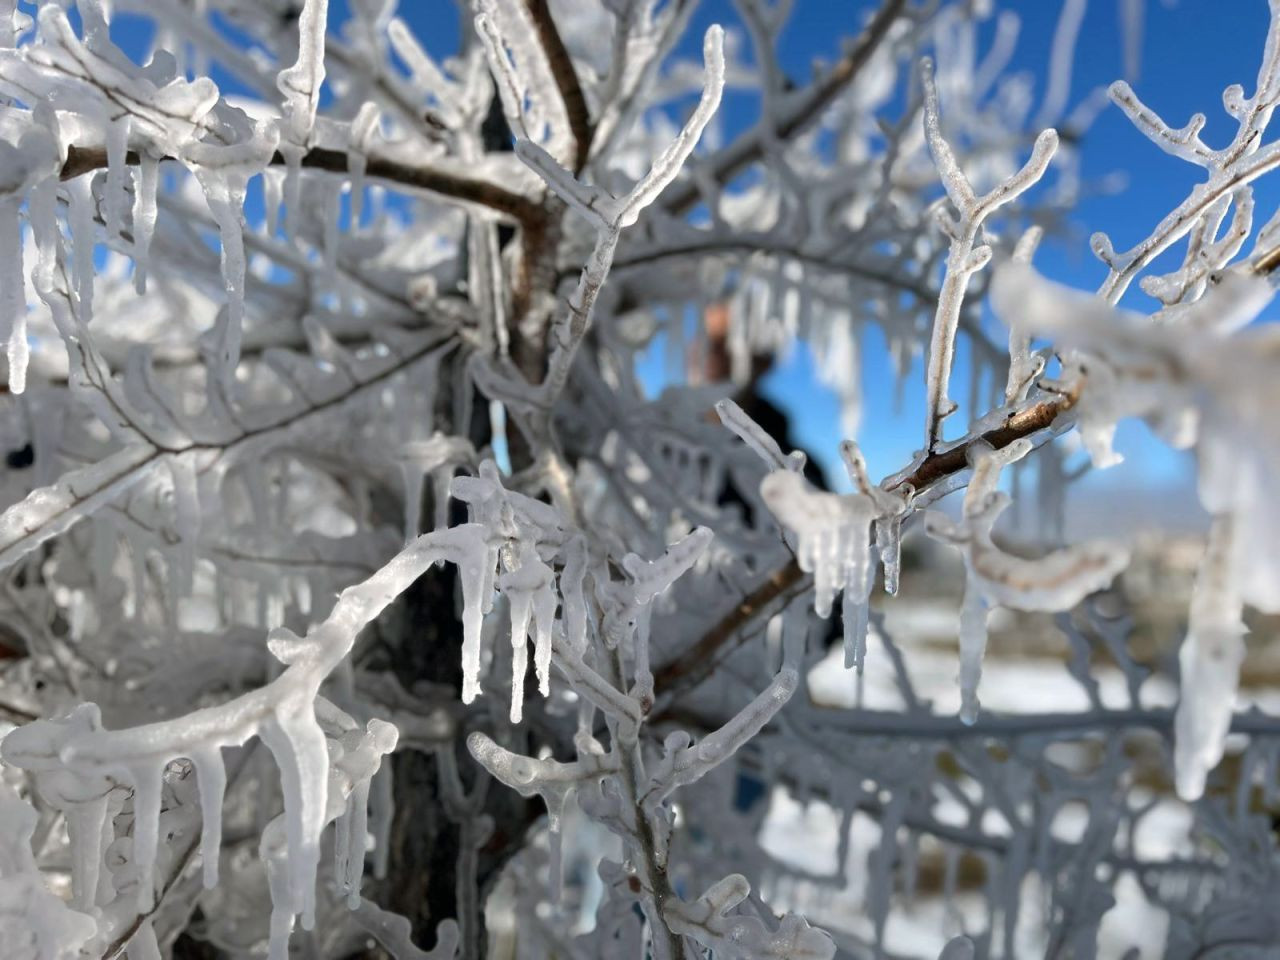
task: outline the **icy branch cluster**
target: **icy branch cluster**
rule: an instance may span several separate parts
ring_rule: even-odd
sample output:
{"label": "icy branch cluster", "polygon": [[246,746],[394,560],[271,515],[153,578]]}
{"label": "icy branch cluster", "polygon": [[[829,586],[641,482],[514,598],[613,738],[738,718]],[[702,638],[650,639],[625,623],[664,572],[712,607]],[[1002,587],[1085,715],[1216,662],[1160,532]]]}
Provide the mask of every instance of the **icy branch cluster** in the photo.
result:
{"label": "icy branch cluster", "polygon": [[[1139,99],[1142,2],[1122,2],[1126,75],[1109,98],[1157,146],[1205,178],[1128,251],[1094,236],[1107,276],[1095,296],[1046,280],[1032,264],[1084,190],[1081,135],[1106,96],[1072,101],[1072,60],[1087,31],[1084,0],[1061,0],[1044,83],[1009,69],[1022,25],[1013,3],[887,0],[841,9],[849,36],[805,78],[784,57],[793,3],[743,0],[695,36],[693,3],[462,0],[457,36],[425,5],[387,0],[0,0],[0,665],[0,955],[26,960],[311,957],[807,960],[837,957],[1201,956],[1280,944],[1280,925],[1256,908],[1280,878],[1271,825],[1280,796],[1280,723],[1237,705],[1254,651],[1245,624],[1280,611],[1276,338],[1266,323],[1280,251],[1280,216],[1254,230],[1254,183],[1280,164],[1266,130],[1280,98],[1280,0],[1253,91],[1226,89],[1230,142],[1210,146],[1202,113],[1175,129]],[[1199,500],[1212,519],[1172,652],[1144,647],[1141,544],[1068,535],[1070,481],[1116,463],[1114,433],[1133,417],[1196,457]],[[763,376],[802,344],[839,402],[840,443],[803,452],[768,400]],[[857,438],[895,399],[864,393],[863,363],[882,362],[923,400],[922,449],[877,483]],[[847,476],[831,489],[813,454],[842,460]],[[1042,688],[1016,665],[1033,658],[1054,681]]]}

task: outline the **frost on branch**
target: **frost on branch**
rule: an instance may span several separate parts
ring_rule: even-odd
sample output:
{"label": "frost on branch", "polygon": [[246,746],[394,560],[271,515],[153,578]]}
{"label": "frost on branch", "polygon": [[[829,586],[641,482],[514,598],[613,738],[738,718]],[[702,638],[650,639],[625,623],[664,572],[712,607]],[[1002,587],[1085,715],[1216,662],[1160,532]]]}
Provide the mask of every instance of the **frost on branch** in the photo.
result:
{"label": "frost on branch", "polygon": [[1091,593],[1105,587],[1129,564],[1129,549],[1108,541],[1091,541],[1057,550],[1037,559],[1026,559],[1009,554],[993,543],[992,534],[996,521],[1011,502],[1008,495],[996,489],[1002,468],[1028,454],[1032,444],[1023,438],[998,451],[983,443],[973,443],[968,450],[973,472],[965,496],[959,524],[937,511],[927,513],[925,528],[931,537],[959,548],[965,560],[966,584],[960,620],[960,684],[962,696],[961,717],[969,725],[977,721],[979,705],[977,693],[987,641],[988,608],[999,605],[1019,610],[1067,610]]}

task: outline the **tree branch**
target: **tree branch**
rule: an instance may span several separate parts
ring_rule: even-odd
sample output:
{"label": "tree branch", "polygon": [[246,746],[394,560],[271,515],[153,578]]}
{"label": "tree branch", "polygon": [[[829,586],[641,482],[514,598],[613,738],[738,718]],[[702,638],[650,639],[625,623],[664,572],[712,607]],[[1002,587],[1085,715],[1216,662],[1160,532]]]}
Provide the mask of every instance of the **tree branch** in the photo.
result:
{"label": "tree branch", "polygon": [[[426,166],[413,166],[383,157],[371,156],[367,160],[366,176],[433,193],[445,198],[485,207],[525,225],[540,216],[538,204],[524,196],[493,183]],[[71,146],[67,149],[67,158],[59,175],[63,181],[107,166],[106,148]],[[349,160],[346,152],[313,146],[302,158],[301,165],[306,168],[344,174],[349,171]],[[270,160],[273,166],[285,165],[285,158],[277,151]],[[140,158],[134,150],[127,153],[127,163],[137,164]]]}
{"label": "tree branch", "polygon": [[537,30],[540,41],[562,100],[575,142],[575,154],[573,160],[573,173],[580,173],[587,160],[593,136],[593,131],[588,108],[578,76],[550,10],[547,0],[524,0]]}

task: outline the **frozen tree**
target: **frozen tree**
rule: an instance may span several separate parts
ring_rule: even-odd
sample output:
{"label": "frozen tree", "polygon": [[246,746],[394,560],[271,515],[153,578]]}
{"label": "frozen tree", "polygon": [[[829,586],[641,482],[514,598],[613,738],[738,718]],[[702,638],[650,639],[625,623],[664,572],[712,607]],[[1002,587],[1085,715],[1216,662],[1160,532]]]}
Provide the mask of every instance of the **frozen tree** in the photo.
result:
{"label": "frozen tree", "polygon": [[[0,0],[0,441],[0,954],[18,960],[201,958],[692,958],[1265,956],[1280,947],[1273,897],[1280,879],[1280,720],[1237,703],[1250,625],[1280,611],[1280,341],[1265,319],[1280,258],[1280,213],[1255,230],[1254,183],[1280,166],[1268,126],[1280,98],[1280,0],[1252,83],[1222,93],[1231,136],[1205,142],[1203,113],[1174,128],[1139,98],[1142,0],[1118,2],[1124,54],[1109,100],[1161,151],[1201,169],[1195,186],[1125,251],[1094,235],[1106,277],[1097,293],[1067,289],[1036,270],[1036,251],[1083,195],[1082,135],[1105,97],[1071,98],[1085,0],[1061,0],[1044,83],[1010,70],[1020,15],[986,0],[884,0],[840,6],[848,39],[805,80],[783,67],[789,0],[735,0],[704,33],[688,0],[458,0],[458,26],[408,0]],[[1114,467],[1113,434],[1123,419],[1143,419],[1173,447],[1192,449],[1209,528],[1172,656],[1144,655],[1129,541],[1064,537],[1067,487],[1088,470]],[[848,492],[829,490],[760,393],[762,372],[802,343],[839,399]],[[856,439],[894,400],[861,390],[864,348],[880,341],[902,389],[923,391],[922,447],[876,483]],[[992,629],[1018,616],[1053,632],[1055,701],[1028,710],[992,709]],[[939,596],[951,607],[946,650],[958,711],[921,690],[927,650],[895,625]],[[640,368],[664,350],[671,367],[656,397]]]}

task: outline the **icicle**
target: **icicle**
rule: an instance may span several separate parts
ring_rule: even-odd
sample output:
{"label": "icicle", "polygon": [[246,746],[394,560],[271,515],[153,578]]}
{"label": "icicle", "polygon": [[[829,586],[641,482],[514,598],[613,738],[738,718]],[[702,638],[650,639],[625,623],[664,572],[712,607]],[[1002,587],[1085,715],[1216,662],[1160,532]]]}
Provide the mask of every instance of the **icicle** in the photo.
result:
{"label": "icicle", "polygon": [[128,942],[128,960],[163,960],[151,920],[148,916],[142,920],[136,932]]}
{"label": "icicle", "polygon": [[1181,696],[1175,718],[1175,764],[1177,792],[1187,802],[1201,797],[1207,774],[1222,758],[1225,738],[1230,728],[1238,687],[1240,666],[1244,657],[1244,626],[1241,620],[1243,604],[1239,590],[1234,529],[1238,521],[1225,514],[1215,518],[1193,591],[1188,634],[1179,653]]}
{"label": "icicle", "polygon": [[970,726],[977,721],[980,705],[977,694],[988,637],[987,624],[988,610],[980,593],[973,585],[967,584],[961,610],[958,640],[960,657],[959,678],[961,690],[960,720]]}
{"label": "icicle", "polygon": [[846,668],[854,667],[860,675],[864,669],[869,611],[869,598],[873,584],[874,568],[867,549],[865,554],[859,553],[862,559],[856,559],[850,564],[848,576],[842,597],[843,640],[844,647],[844,664]]}
{"label": "icicle", "polygon": [[156,198],[159,172],[159,160],[146,150],[141,150],[139,158],[139,163],[135,176],[133,219],[134,248],[133,252],[135,264],[134,279],[136,291],[140,294],[145,293],[149,256],[149,250],[157,216]]}
{"label": "icicle", "polygon": [[224,286],[228,298],[226,323],[219,346],[218,375],[229,385],[239,361],[244,311],[244,288],[246,264],[243,242],[243,209],[245,178],[243,173],[196,165],[194,171],[204,190],[206,199],[219,229],[220,243],[220,262]]}
{"label": "icicle", "polygon": [[344,856],[339,863],[338,873],[347,898],[347,906],[354,911],[359,905],[368,833],[368,803],[370,787],[369,779],[355,781],[344,818],[345,822],[343,849]]}
{"label": "icicle", "polygon": [[108,812],[108,793],[104,794],[99,798],[75,804],[67,811],[68,831],[71,842],[71,848],[73,907],[82,912],[92,914],[98,892],[104,845],[103,841]]}
{"label": "icicle", "polygon": [[365,178],[369,145],[378,128],[380,116],[378,106],[370,101],[363,104],[351,123],[350,146],[348,158],[348,170],[351,194],[350,217],[350,231],[356,234],[359,230],[364,204]]}
{"label": "icicle", "polygon": [[479,550],[469,549],[459,564],[459,579],[462,587],[463,601],[462,621],[464,634],[461,653],[463,671],[461,697],[464,704],[470,704],[480,692],[481,654],[481,634],[484,609],[491,591],[488,590],[490,573],[486,568],[488,549],[481,542]]}
{"label": "icicle", "polygon": [[422,464],[411,458],[404,458],[399,462],[404,486],[404,535],[406,545],[419,535],[421,523],[421,504],[424,487],[425,475]]}
{"label": "icicle", "polygon": [[128,170],[127,157],[130,121],[126,115],[109,121],[106,128],[107,173],[104,184],[103,211],[106,233],[110,242],[120,237],[123,229],[123,205],[126,194],[124,180]]}
{"label": "icicle", "polygon": [[296,243],[299,238],[299,228],[301,221],[301,162],[304,151],[287,142],[280,142],[280,152],[285,160],[285,171],[283,185],[285,234]]}
{"label": "icicle", "polygon": [[395,813],[395,804],[393,784],[393,769],[390,763],[382,763],[372,781],[372,830],[374,841],[373,874],[379,881],[386,878],[389,866],[389,846],[391,829]]}
{"label": "icicle", "polygon": [[334,822],[333,844],[334,848],[334,872],[342,891],[347,893],[350,867],[352,842],[352,820],[354,795],[347,797],[345,806]]}
{"label": "icicle", "polygon": [[540,694],[545,697],[550,696],[550,667],[552,651],[552,633],[556,603],[555,592],[549,587],[536,593],[534,597],[534,618],[535,670],[538,681]]}
{"label": "icicle", "polygon": [[134,825],[132,859],[138,873],[138,909],[145,914],[151,911],[155,902],[155,888],[154,867],[158,847],[164,762],[148,758],[131,765],[128,771],[133,790]]}
{"label": "icicle", "polygon": [[88,177],[80,177],[65,184],[70,196],[68,221],[71,235],[74,275],[80,319],[86,324],[91,320],[94,283],[95,276],[94,261],[95,236],[94,205]]}
{"label": "icicle", "polygon": [[213,746],[208,748],[193,750],[190,758],[195,766],[202,818],[201,851],[204,889],[213,889],[218,882],[219,860],[222,842],[222,811],[226,782],[226,774],[220,747]]}
{"label": "icicle", "polygon": [[901,563],[901,538],[902,514],[877,519],[874,523],[876,547],[883,570],[884,591],[891,596],[895,596],[898,592]]}
{"label": "icicle", "polygon": [[285,172],[275,167],[269,167],[263,171],[263,183],[266,233],[268,237],[274,237],[279,230],[284,197]]}
{"label": "icicle", "polygon": [[6,196],[0,199],[0,272],[0,337],[6,340],[9,369],[9,388],[12,393],[22,393],[25,388],[27,356],[25,283],[22,252],[22,225],[19,211],[20,197]]}
{"label": "icicle", "polygon": [[495,459],[505,468],[510,469],[510,450],[507,431],[507,420],[505,407],[501,401],[495,399],[490,401],[488,407],[491,437],[490,444]]}
{"label": "icicle", "polygon": [[284,799],[286,833],[288,848],[288,892],[290,913],[302,915],[303,929],[312,929],[315,917],[315,877],[319,859],[319,843],[324,824],[327,801],[329,763],[325,737],[308,705],[289,703],[278,706],[273,719],[262,724],[260,736],[276,758]]}
{"label": "icicle", "polygon": [[812,490],[800,474],[774,470],[761,483],[761,496],[778,521],[797,536],[796,557],[801,569],[813,573],[815,581],[814,610],[821,618],[829,617],[836,591],[851,584],[859,598],[871,571],[870,528],[876,509],[873,500],[860,494],[841,496]]}
{"label": "icicle", "polygon": [[46,293],[52,290],[60,237],[57,219],[57,197],[58,181],[53,178],[46,178],[34,186],[28,198],[28,214],[37,250],[37,264],[32,276],[33,284],[38,292]]}
{"label": "icicle", "polygon": [[948,911],[955,911],[955,901],[958,884],[959,866],[961,851],[957,846],[947,844],[944,851],[944,863],[942,900]]}
{"label": "icicle", "polygon": [[331,284],[336,290],[338,249],[340,242],[339,234],[341,211],[341,197],[344,186],[342,181],[336,178],[327,184],[323,214],[322,257]]}
{"label": "icicle", "polygon": [[507,591],[511,620],[512,667],[510,718],[512,723],[520,723],[522,716],[524,679],[527,669],[527,634],[529,621],[531,614],[531,594],[522,590]]}
{"label": "icicle", "polygon": [[178,561],[171,590],[178,595],[189,595],[193,584],[196,547],[201,524],[201,512],[197,477],[194,464],[189,455],[176,454],[167,459],[173,485],[174,529],[179,539],[177,546]]}

